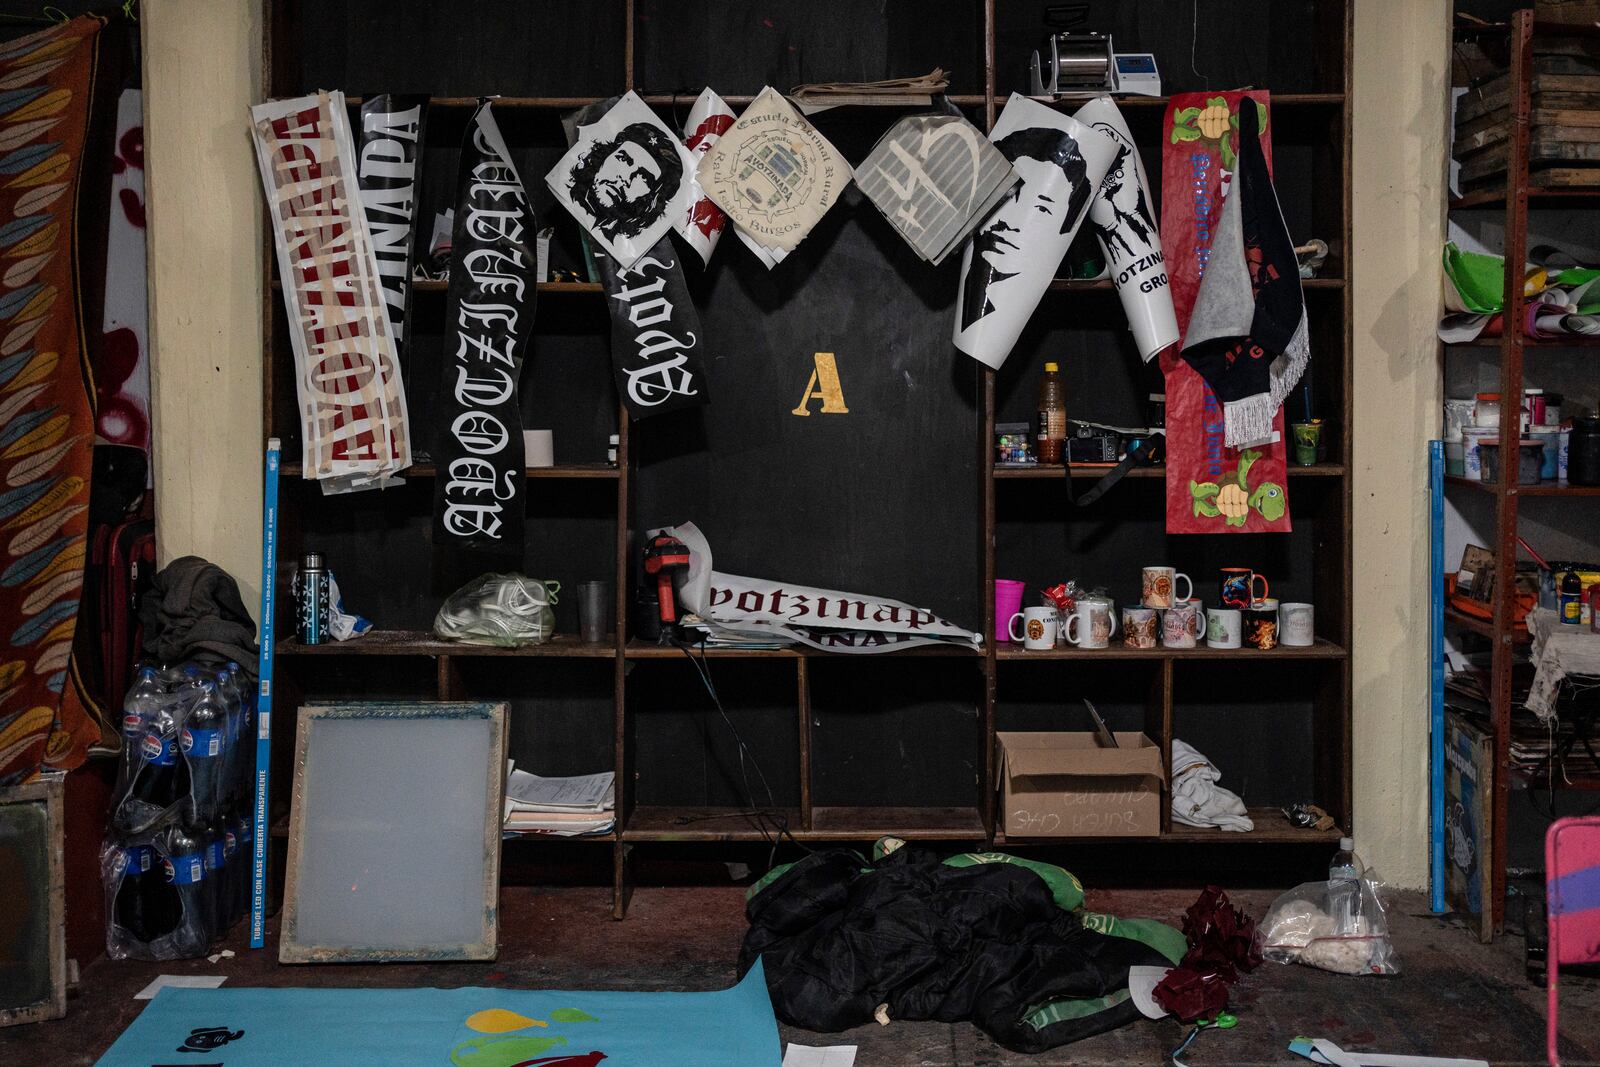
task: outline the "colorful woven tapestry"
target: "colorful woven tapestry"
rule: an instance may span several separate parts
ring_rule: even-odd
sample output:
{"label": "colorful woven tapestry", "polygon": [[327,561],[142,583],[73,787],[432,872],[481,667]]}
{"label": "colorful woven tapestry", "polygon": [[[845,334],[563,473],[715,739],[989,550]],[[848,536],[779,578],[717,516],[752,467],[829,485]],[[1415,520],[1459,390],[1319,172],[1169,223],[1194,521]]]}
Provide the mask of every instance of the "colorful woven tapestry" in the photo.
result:
{"label": "colorful woven tapestry", "polygon": [[[103,272],[93,269],[104,256],[105,230],[78,217],[80,188],[89,189],[84,146],[101,147],[90,126],[108,121],[103,105],[116,99],[102,83],[105,18],[85,16],[0,46],[0,785],[28,778],[44,766],[76,767],[101,731],[68,681],[84,566],[95,415],[95,389],[86,330],[101,333]],[[113,127],[99,129],[108,149]]]}

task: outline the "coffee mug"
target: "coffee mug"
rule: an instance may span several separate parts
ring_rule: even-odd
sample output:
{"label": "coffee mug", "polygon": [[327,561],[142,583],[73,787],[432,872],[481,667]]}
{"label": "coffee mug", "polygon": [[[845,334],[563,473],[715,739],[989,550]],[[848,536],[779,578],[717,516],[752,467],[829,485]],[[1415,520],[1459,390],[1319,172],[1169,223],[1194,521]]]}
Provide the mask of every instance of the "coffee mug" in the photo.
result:
{"label": "coffee mug", "polygon": [[1207,625],[1206,638],[1208,647],[1226,649],[1241,648],[1241,610],[1234,608],[1214,608],[1207,611]]}
{"label": "coffee mug", "polygon": [[1284,646],[1299,647],[1306,647],[1314,644],[1314,609],[1311,603],[1287,602],[1279,606],[1280,641]]}
{"label": "coffee mug", "polygon": [[[1165,566],[1143,567],[1141,586],[1141,602],[1144,607],[1164,610],[1172,607],[1176,600],[1187,600],[1192,597],[1193,589],[1192,581],[1187,575]],[[1181,596],[1175,596],[1177,580],[1185,582],[1186,590]]]}
{"label": "coffee mug", "polygon": [[1184,599],[1175,602],[1162,616],[1162,644],[1171,648],[1195,648],[1198,639],[1206,633],[1206,612],[1198,600]]}
{"label": "coffee mug", "polygon": [[1111,601],[1103,598],[1085,597],[1078,600],[1073,614],[1068,617],[1065,635],[1066,640],[1076,647],[1088,649],[1099,649],[1107,647],[1116,630],[1116,620]]}
{"label": "coffee mug", "polygon": [[1253,607],[1243,612],[1243,645],[1265,651],[1274,648],[1278,645],[1278,610],[1259,607]]}
{"label": "coffee mug", "polygon": [[[1051,607],[1028,607],[1012,616],[1008,624],[1008,633],[1013,641],[1022,641],[1027,650],[1046,650],[1054,648],[1057,628],[1056,609]],[[1017,626],[1020,620],[1024,631],[1018,635]]]}
{"label": "coffee mug", "polygon": [[[1270,592],[1266,578],[1248,568],[1229,567],[1220,569],[1220,591],[1219,602],[1222,607],[1245,609],[1255,600],[1266,598]],[[1255,594],[1255,584],[1260,581],[1260,594]]]}
{"label": "coffee mug", "polygon": [[1259,609],[1276,611],[1279,610],[1280,604],[1278,598],[1264,597],[1252,601],[1250,607]]}
{"label": "coffee mug", "polygon": [[1139,607],[1123,608],[1122,615],[1123,643],[1125,647],[1141,649],[1151,649],[1157,647],[1157,614],[1154,609]]}

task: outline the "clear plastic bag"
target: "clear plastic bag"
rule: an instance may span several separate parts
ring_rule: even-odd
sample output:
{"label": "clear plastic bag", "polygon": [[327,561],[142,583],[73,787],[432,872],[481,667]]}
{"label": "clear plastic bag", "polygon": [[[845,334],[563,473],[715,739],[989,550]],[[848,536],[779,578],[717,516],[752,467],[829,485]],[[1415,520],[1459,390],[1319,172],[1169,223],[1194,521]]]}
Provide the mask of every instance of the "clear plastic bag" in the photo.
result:
{"label": "clear plastic bag", "polygon": [[1375,880],[1365,878],[1353,881],[1304,883],[1276,898],[1259,927],[1263,958],[1280,963],[1300,963],[1341,974],[1399,974],[1399,959],[1389,935],[1385,913]]}
{"label": "clear plastic bag", "polygon": [[450,595],[439,609],[434,622],[434,633],[443,639],[511,648],[548,641],[554,633],[553,605],[557,603],[559,582],[533,579],[514,573],[488,573],[475,578]]}

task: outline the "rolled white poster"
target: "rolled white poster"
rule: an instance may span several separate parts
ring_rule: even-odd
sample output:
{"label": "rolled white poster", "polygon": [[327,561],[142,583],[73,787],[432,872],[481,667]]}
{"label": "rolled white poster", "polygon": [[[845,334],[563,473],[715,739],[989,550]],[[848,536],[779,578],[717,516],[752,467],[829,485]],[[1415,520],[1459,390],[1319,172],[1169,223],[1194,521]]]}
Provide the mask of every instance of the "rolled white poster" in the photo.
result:
{"label": "rolled white poster", "polygon": [[1177,342],[1180,337],[1149,186],[1141,158],[1122,115],[1110,97],[1095,97],[1073,116],[1080,123],[1110,138],[1119,149],[1090,207],[1089,220],[1101,246],[1142,359],[1148,362],[1161,350]]}
{"label": "rolled white poster", "polygon": [[1001,367],[1050,284],[1117,152],[1117,142],[1042,104],[1013,93],[989,137],[1012,164],[1021,181],[978,228],[964,251],[953,338],[955,347],[993,368]]}
{"label": "rolled white poster", "polygon": [[[696,171],[692,168],[687,172],[691,185],[691,202],[676,229],[679,234],[700,259],[702,265],[707,265],[727,223],[727,216],[706,194],[699,181]],[[684,127],[685,145],[696,165],[713,147],[735,120],[734,113],[716,92],[706,87],[691,108]]]}

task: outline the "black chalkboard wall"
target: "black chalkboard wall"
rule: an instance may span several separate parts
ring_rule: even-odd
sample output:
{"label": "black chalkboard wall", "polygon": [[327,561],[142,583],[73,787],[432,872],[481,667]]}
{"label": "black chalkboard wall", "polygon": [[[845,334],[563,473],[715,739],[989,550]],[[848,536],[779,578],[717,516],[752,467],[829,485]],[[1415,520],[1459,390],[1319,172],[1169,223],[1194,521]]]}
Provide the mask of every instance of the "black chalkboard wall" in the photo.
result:
{"label": "black chalkboard wall", "polygon": [[[982,626],[981,373],[949,343],[960,255],[938,268],[922,263],[854,189],[785,263],[769,273],[729,234],[706,272],[688,271],[709,351],[710,408],[634,424],[634,549],[645,529],[692,519],[708,534],[720,570],[890,596],[924,605],[975,630]],[[622,2],[461,0],[446,4],[322,0],[273,4],[272,91],[425,92],[438,96],[605,96],[624,87]],[[684,95],[666,119],[676,125],[703,84],[730,95],[812,81],[877,79],[947,69],[954,93],[983,93],[983,4],[965,0],[757,3],[739,0],[636,0],[634,81],[643,93]],[[820,805],[977,805],[983,674],[972,661],[874,659],[811,665],[813,800]],[[1156,480],[1124,483],[1094,512],[1077,512],[1044,484],[1012,481],[997,486],[999,571],[1035,586],[1074,576],[1107,585],[1120,602],[1136,596],[1139,566],[1172,562],[1198,579],[1197,596],[1215,595],[1215,567],[1247,561],[1269,574],[1280,599],[1311,599],[1319,518],[1341,521],[1334,478],[1298,480],[1292,538],[1166,538]],[[1192,0],[1091,1],[1086,25],[1114,33],[1119,49],[1155,51],[1168,91],[1258,85],[1280,92],[1343,90],[1342,65],[1343,15],[1330,19],[1313,0],[1243,0],[1193,16]],[[421,479],[396,492],[329,498],[291,478],[287,552],[313,546],[328,554],[350,606],[389,629],[425,629],[451,581],[428,547],[432,485]],[[1260,672],[1258,690],[1240,691],[1223,664],[1179,665],[1203,683],[1175,714],[1180,734],[1216,759],[1253,806],[1312,796],[1312,689],[1303,680],[1339,666],[1315,662]],[[1113,295],[1051,293],[994,386],[999,421],[1029,419],[1042,361],[1062,360],[1074,415],[1133,423],[1160,379],[1138,361]],[[629,757],[640,805],[744,805],[748,801],[733,740],[686,663],[631,662],[627,698],[637,726]],[[513,700],[512,756],[536,773],[576,773],[610,766],[614,731],[610,660],[463,659],[460,693]],[[600,462],[616,419],[603,299],[543,294],[522,390],[525,426],[554,429],[558,463]],[[614,574],[614,482],[533,480],[525,573],[575,583]],[[1007,675],[999,724],[1002,729],[1082,728],[1063,703],[1088,694],[1119,729],[1141,729],[1155,663],[1089,663],[1071,676],[1022,666]],[[794,666],[786,661],[717,662],[713,671],[724,703],[781,804],[796,804]],[[542,177],[565,149],[556,109],[506,108],[498,116],[541,218],[558,225],[554,266],[579,266],[576,225],[550,201]],[[1288,123],[1275,135],[1280,197],[1297,239],[1343,225],[1311,194],[1312,175],[1330,164],[1322,131]],[[297,685],[306,696],[412,695],[430,686],[426,666],[305,660]],[[429,115],[419,242],[450,200],[465,107]],[[1024,86],[1026,55],[1045,33],[1043,0],[1005,0],[996,30],[997,97]],[[422,439],[444,336],[443,293],[415,295],[411,406]],[[855,163],[897,115],[880,109],[838,109],[814,121]],[[849,414],[794,416],[819,352],[834,354]],[[1153,176],[1159,175],[1159,108],[1128,111]],[[291,405],[275,404],[274,427],[292,457],[299,446]],[[293,391],[279,307],[274,389]],[[1338,292],[1321,320],[1322,340],[1340,345]],[[1332,410],[1344,402],[1338,366],[1318,386]],[[570,599],[556,612],[561,630],[577,628]],[[1259,756],[1262,737],[1272,739],[1270,774]],[[1330,31],[1340,40],[1326,49],[1308,43]]]}

